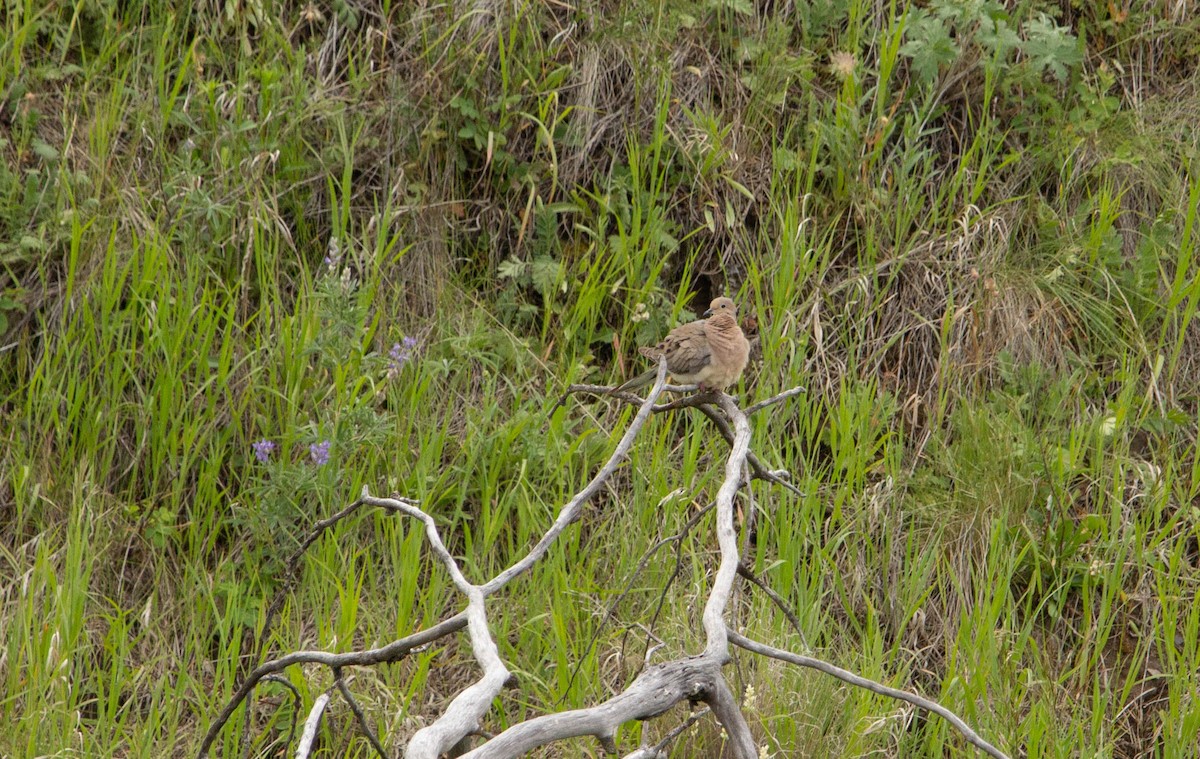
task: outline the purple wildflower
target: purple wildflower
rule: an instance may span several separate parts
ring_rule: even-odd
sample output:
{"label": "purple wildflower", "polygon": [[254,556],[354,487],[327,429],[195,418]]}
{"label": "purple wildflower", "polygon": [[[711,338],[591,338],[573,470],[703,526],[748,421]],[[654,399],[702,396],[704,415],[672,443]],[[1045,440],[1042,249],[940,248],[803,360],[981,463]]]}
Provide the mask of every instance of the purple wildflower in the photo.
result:
{"label": "purple wildflower", "polygon": [[324,258],[324,263],[331,271],[337,268],[341,258],[340,246],[336,238],[331,237],[327,246],[327,254]]}
{"label": "purple wildflower", "polygon": [[417,338],[410,336],[405,336],[402,341],[394,344],[389,353],[388,378],[394,378],[398,375],[404,364],[411,360],[419,344]]}
{"label": "purple wildflower", "polygon": [[277,446],[274,442],[266,439],[262,439],[252,444],[252,448],[255,456],[260,463],[267,463],[271,454]]}
{"label": "purple wildflower", "polygon": [[330,456],[331,441],[327,440],[318,443],[314,443],[309,445],[310,456],[313,463],[317,466],[321,466],[329,462]]}

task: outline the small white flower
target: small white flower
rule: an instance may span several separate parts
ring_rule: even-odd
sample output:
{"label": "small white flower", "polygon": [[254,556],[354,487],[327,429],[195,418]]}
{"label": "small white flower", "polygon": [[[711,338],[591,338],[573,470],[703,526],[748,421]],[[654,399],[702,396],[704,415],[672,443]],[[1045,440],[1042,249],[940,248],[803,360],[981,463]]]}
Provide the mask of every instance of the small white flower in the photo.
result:
{"label": "small white flower", "polygon": [[1111,437],[1115,431],[1117,426],[1117,420],[1115,415],[1109,415],[1101,422],[1100,431],[1103,437]]}
{"label": "small white flower", "polygon": [[830,69],[833,74],[839,78],[844,79],[848,78],[853,75],[855,69],[856,63],[855,57],[852,53],[844,51],[840,51],[832,54],[830,60]]}

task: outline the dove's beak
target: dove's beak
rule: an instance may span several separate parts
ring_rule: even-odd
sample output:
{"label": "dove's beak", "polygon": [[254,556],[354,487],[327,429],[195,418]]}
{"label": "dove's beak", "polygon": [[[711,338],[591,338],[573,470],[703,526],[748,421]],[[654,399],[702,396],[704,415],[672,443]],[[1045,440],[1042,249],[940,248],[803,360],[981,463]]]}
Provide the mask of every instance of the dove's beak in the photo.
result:
{"label": "dove's beak", "polygon": [[710,308],[703,313],[703,317],[707,318],[712,316],[713,314],[713,309]]}

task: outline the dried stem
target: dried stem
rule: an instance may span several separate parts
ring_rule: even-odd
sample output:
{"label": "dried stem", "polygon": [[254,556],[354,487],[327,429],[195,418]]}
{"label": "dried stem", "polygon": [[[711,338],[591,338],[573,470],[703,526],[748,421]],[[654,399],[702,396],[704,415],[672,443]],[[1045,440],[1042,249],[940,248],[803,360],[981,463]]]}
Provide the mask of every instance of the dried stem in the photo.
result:
{"label": "dried stem", "polygon": [[302,703],[302,699],[298,689],[289,680],[277,675],[269,675],[263,678],[263,682],[271,682],[282,685],[290,691],[293,701],[293,712],[287,741],[287,745],[290,745],[294,739],[298,722],[298,716]]}
{"label": "dried stem", "polygon": [[[714,501],[696,512],[676,534],[661,539],[646,551],[626,580],[624,589],[608,606],[600,623],[590,639],[585,651],[590,653],[596,644],[607,620],[614,618],[616,609],[628,596],[632,590],[637,579],[648,565],[652,557],[665,546],[673,542],[678,545],[699,522],[701,518],[716,506]],[[563,694],[556,703],[560,703],[573,685],[583,662],[582,657],[574,668]],[[651,629],[666,598],[662,596],[650,624]],[[665,585],[670,586],[679,570],[675,572]],[[622,652],[624,651],[625,637],[622,641]]]}

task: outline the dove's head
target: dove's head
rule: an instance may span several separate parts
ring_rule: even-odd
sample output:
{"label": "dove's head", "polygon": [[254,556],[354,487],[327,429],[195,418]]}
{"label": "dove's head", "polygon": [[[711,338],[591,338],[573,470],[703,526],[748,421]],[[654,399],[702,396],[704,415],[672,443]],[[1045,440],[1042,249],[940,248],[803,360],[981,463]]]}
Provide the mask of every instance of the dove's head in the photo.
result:
{"label": "dove's head", "polygon": [[726,314],[732,317],[736,317],[736,305],[730,298],[724,297],[715,298],[710,304],[710,308],[703,314],[706,317],[711,317],[718,314]]}

